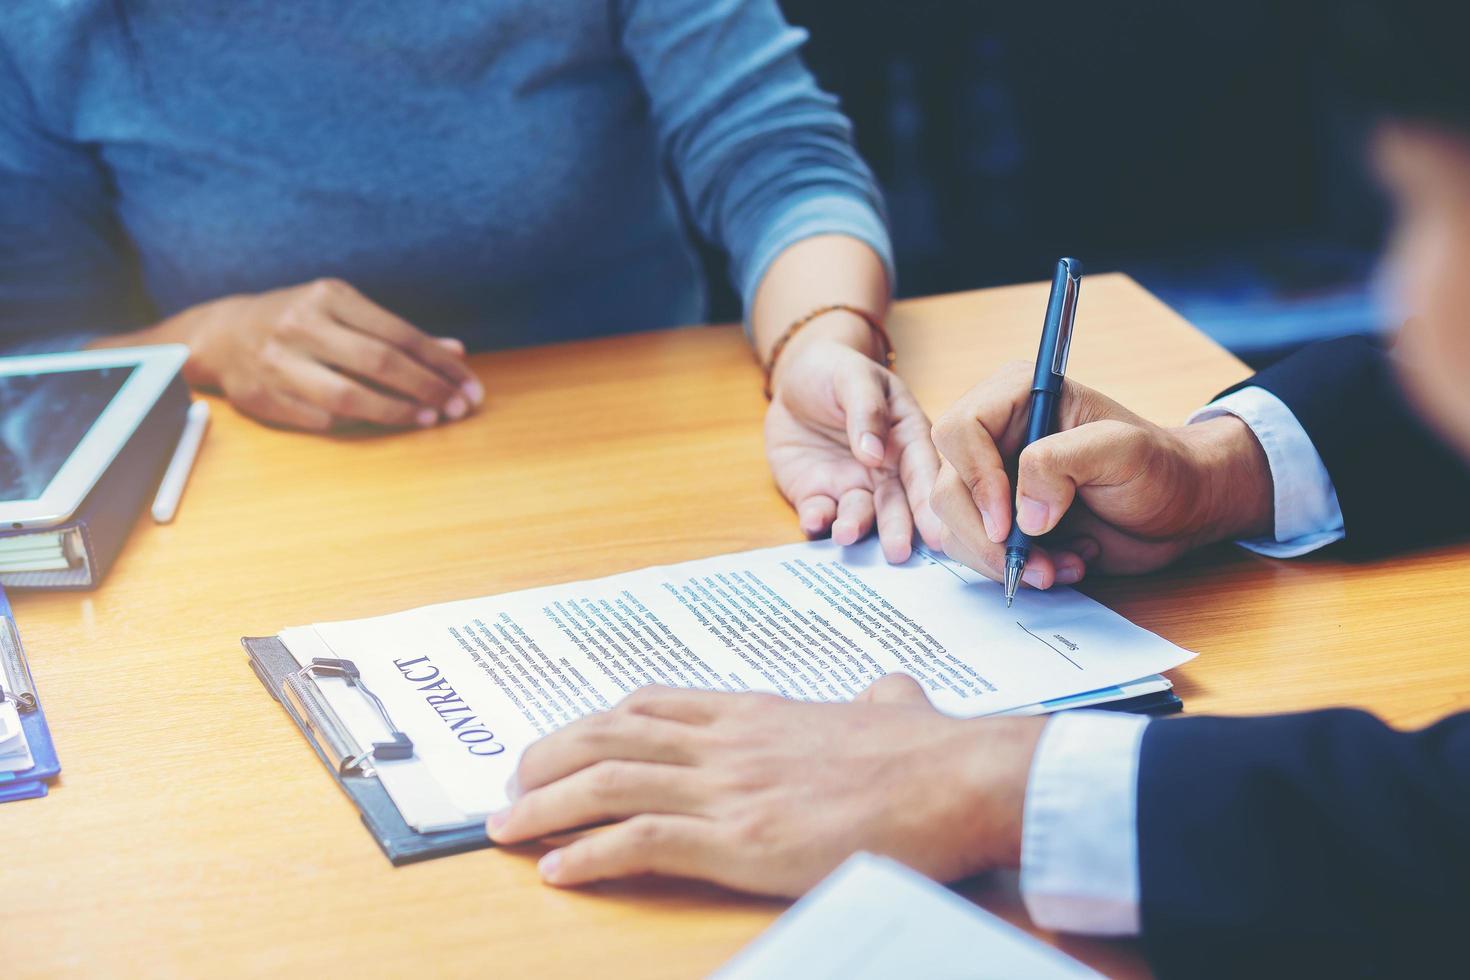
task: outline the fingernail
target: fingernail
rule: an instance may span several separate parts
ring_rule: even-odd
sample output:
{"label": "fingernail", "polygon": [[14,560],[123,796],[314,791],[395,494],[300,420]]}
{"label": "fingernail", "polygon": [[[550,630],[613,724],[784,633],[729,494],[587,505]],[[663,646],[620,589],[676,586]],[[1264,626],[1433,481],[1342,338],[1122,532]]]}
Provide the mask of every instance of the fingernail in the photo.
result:
{"label": "fingernail", "polygon": [[544,855],[538,862],[538,870],[543,880],[552,881],[561,863],[562,854],[560,850],[552,850]]}
{"label": "fingernail", "polygon": [[1055,579],[1056,584],[1068,585],[1075,584],[1082,576],[1082,571],[1079,567],[1069,564],[1060,565],[1056,570]]}
{"label": "fingernail", "polygon": [[1042,586],[1042,576],[1039,570],[1028,568],[1022,575],[1023,582],[1033,588],[1040,589]]}
{"label": "fingernail", "polygon": [[1022,495],[1018,502],[1017,513],[1017,521],[1023,532],[1032,535],[1041,534],[1046,530],[1048,523],[1048,508],[1044,503]]}
{"label": "fingernail", "polygon": [[506,808],[491,814],[488,818],[487,825],[489,832],[492,836],[497,832],[504,827],[508,820],[511,812],[511,808]]}
{"label": "fingernail", "polygon": [[456,338],[445,337],[435,338],[439,344],[449,349],[462,353],[466,350],[463,342]]}
{"label": "fingernail", "polygon": [[988,514],[982,510],[980,514],[986,535],[993,543],[999,541],[993,528]]}
{"label": "fingernail", "polygon": [[1086,563],[1091,563],[1100,556],[1100,544],[1091,538],[1083,538],[1073,542],[1073,551]]}
{"label": "fingernail", "polygon": [[505,791],[507,798],[513,801],[517,800],[521,795],[521,790],[517,776],[514,772],[508,779],[505,785]]}
{"label": "fingernail", "polygon": [[860,449],[865,455],[880,462],[884,457],[884,447],[882,442],[874,433],[863,433],[859,440]]}
{"label": "fingernail", "polygon": [[476,380],[472,379],[466,381],[462,384],[461,389],[467,399],[473,404],[477,406],[483,403],[485,392],[483,386]]}
{"label": "fingernail", "polygon": [[458,395],[451,397],[445,405],[444,410],[446,415],[451,419],[457,420],[463,418],[468,410],[468,406],[464,398]]}
{"label": "fingernail", "polygon": [[857,536],[857,527],[851,520],[843,519],[834,522],[831,531],[832,539],[839,544],[846,545],[855,543]]}
{"label": "fingernail", "polygon": [[418,411],[415,417],[415,420],[418,426],[427,428],[436,424],[439,419],[438,413],[432,409],[425,408]]}

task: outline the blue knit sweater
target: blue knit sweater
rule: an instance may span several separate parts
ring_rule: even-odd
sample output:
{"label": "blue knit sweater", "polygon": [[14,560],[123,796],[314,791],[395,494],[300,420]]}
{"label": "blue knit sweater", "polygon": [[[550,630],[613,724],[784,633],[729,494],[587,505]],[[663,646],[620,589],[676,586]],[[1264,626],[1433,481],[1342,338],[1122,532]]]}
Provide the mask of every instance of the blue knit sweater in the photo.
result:
{"label": "blue knit sweater", "polygon": [[730,252],[732,279],[747,302],[774,255],[801,237],[836,231],[864,239],[888,262],[889,248],[874,180],[851,148],[849,124],[798,60],[803,34],[784,23],[773,0],[18,0],[6,0],[0,23],[0,350],[66,348],[98,333],[133,328],[206,300],[336,275],[427,331],[460,337],[475,347],[507,346],[697,321],[705,314],[702,282],[689,238],[691,228]]}

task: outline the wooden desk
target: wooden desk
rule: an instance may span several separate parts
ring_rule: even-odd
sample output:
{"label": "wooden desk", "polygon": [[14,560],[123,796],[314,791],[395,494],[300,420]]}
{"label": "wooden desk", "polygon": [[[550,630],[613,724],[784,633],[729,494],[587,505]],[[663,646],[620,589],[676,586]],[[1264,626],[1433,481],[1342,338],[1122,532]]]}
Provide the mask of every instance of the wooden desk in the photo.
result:
{"label": "wooden desk", "polygon": [[[251,675],[237,638],[313,621],[349,618],[799,539],[794,519],[771,485],[762,456],[758,375],[736,328],[696,328],[478,357],[491,400],[478,418],[434,431],[348,441],[267,431],[221,405],[175,525],[141,524],[103,589],[93,594],[19,594],[14,603],[66,773],[49,798],[0,807],[0,892],[16,898],[0,917],[5,976],[136,973],[155,975],[703,975],[763,929],[784,906],[678,882],[646,882],[564,893],[537,884],[533,851],[486,851],[392,869],[297,731]],[[1389,568],[1321,560],[1279,563],[1230,552],[1153,579],[1096,583],[1094,593],[1138,622],[1203,655],[1176,676],[1190,710],[1261,712],[1342,703],[1368,705],[1400,723],[1420,723],[1470,702],[1470,669],[1456,660],[1449,623],[1463,620],[1468,552],[1449,549]],[[1247,370],[1123,276],[1092,276],[1085,287],[1071,373],[1159,420],[1175,421]],[[932,414],[1005,359],[1032,356],[1047,287],[1035,284],[903,303],[893,321],[904,370]],[[1114,974],[1141,970],[1133,947],[1062,939],[1063,947]],[[1021,917],[1011,877],[970,883],[965,890],[1014,920]]]}

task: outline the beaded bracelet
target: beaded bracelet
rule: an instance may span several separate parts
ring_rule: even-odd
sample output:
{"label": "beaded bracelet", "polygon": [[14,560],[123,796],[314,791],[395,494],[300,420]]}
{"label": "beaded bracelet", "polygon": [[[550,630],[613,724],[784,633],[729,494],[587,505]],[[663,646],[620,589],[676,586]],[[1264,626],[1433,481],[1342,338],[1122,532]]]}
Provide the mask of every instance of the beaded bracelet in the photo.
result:
{"label": "beaded bracelet", "polygon": [[775,343],[768,358],[763,366],[764,376],[764,393],[768,400],[772,397],[771,383],[775,366],[779,357],[793,337],[803,328],[819,317],[832,312],[843,311],[855,315],[864,321],[880,341],[883,351],[882,361],[891,371],[896,363],[896,354],[889,334],[875,316],[857,307],[843,303],[835,303],[817,308],[798,319],[788,326]]}

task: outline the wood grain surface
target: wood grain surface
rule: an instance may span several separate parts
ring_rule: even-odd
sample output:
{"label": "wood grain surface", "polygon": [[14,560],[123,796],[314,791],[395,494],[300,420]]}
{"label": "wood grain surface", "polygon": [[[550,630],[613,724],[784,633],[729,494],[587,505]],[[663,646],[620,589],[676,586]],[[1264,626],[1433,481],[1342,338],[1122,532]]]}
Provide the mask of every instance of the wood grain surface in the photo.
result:
{"label": "wood grain surface", "polygon": [[[49,798],[0,806],[3,975],[688,977],[706,974],[750,941],[785,905],[682,882],[644,881],[564,893],[538,884],[534,848],[484,851],[393,869],[291,722],[253,676],[237,640],[304,623],[362,616],[800,539],[794,518],[771,484],[762,455],[760,379],[738,327],[697,327],[479,356],[473,361],[490,394],[484,410],[468,421],[426,432],[334,439],[271,431],[220,404],[175,524],[140,523],[111,576],[95,594],[14,594],[13,602],[65,772]],[[1201,655],[1175,677],[1190,712],[1268,712],[1338,704],[1365,705],[1402,724],[1420,724],[1470,703],[1470,668],[1456,657],[1470,552],[1451,548],[1383,564],[1350,565],[1328,558],[1279,563],[1224,547],[1163,575],[1087,585],[1102,602]],[[1175,422],[1248,371],[1125,276],[1086,279],[1069,374],[1159,421]],[[1033,357],[1048,286],[1035,284],[902,302],[891,319],[902,370],[932,414],[1007,359]],[[1134,946],[1048,937],[1112,975],[1144,972]],[[961,890],[1014,921],[1024,921],[1011,874],[966,883]]]}

